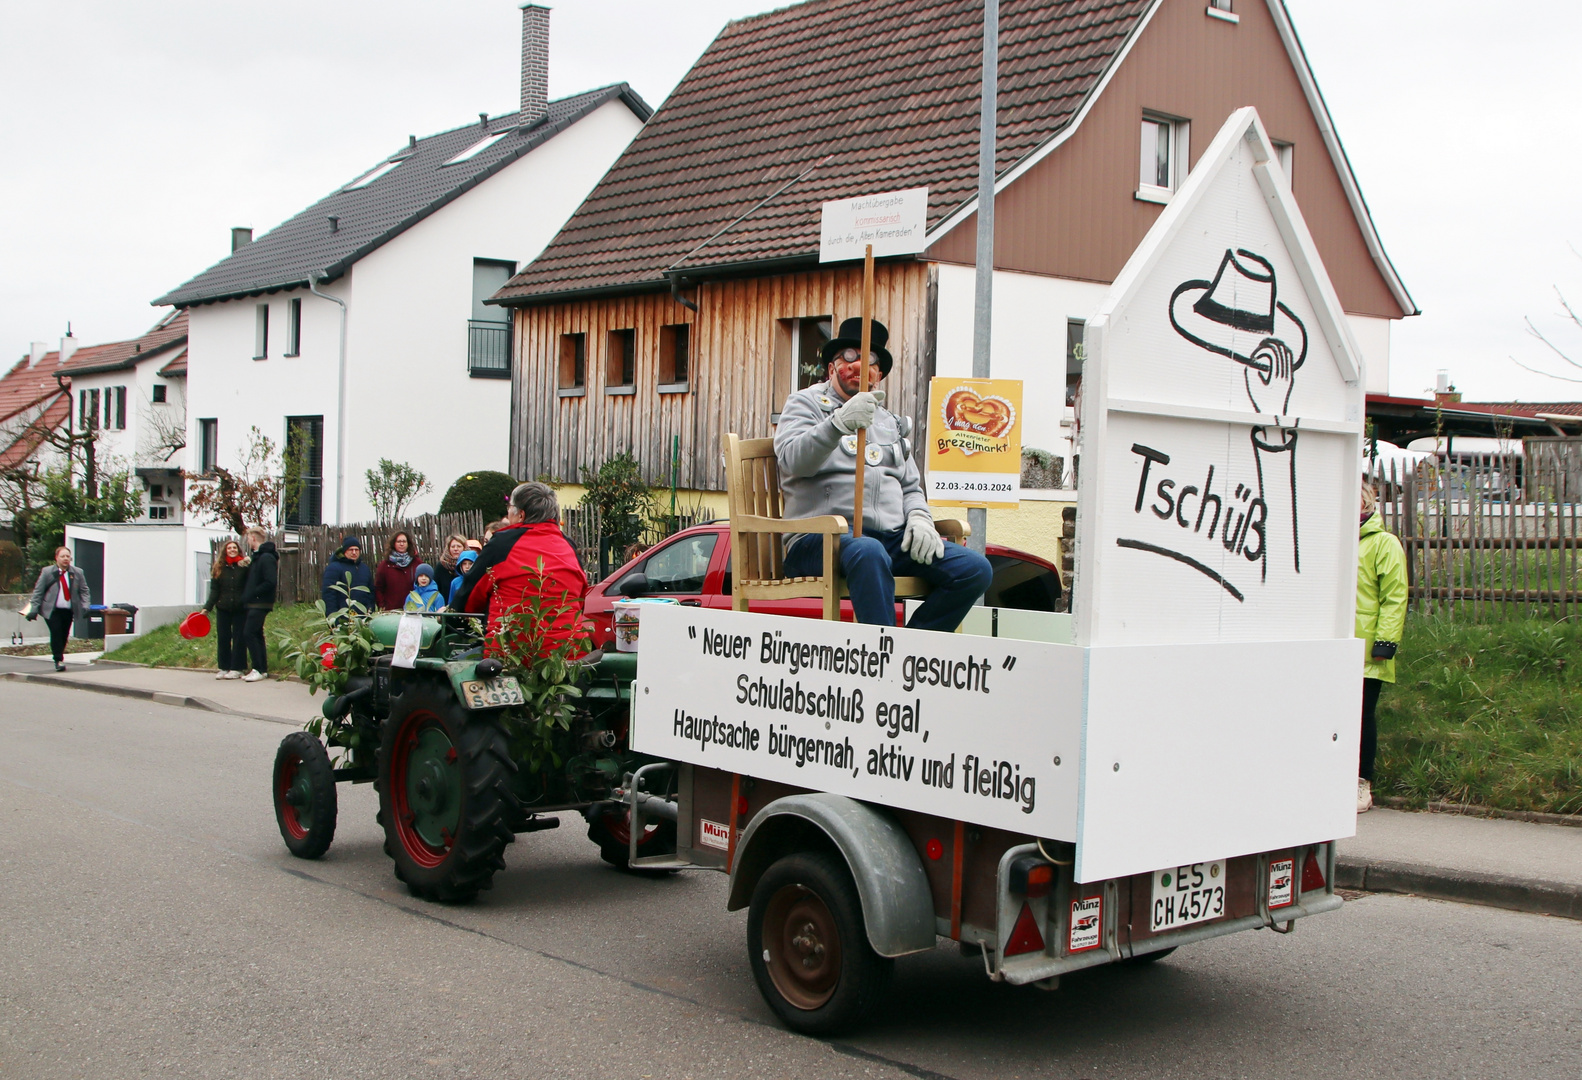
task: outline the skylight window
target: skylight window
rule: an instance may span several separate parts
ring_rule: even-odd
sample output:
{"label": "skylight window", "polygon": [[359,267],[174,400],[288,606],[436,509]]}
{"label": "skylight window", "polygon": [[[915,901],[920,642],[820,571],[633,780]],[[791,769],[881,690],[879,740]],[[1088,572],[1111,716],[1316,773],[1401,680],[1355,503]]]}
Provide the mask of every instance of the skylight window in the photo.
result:
{"label": "skylight window", "polygon": [[509,136],[514,129],[507,130],[487,137],[472,145],[443,164],[447,166],[469,160]]}
{"label": "skylight window", "polygon": [[347,185],[343,190],[352,190],[366,188],[377,180],[391,172],[403,163],[403,159],[384,162]]}

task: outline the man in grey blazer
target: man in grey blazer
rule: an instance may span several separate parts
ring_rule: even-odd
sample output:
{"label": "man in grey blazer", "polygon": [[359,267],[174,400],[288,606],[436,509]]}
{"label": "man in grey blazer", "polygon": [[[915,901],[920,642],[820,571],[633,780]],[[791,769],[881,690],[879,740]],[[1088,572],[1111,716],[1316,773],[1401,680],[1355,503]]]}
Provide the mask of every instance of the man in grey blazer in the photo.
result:
{"label": "man in grey blazer", "polygon": [[71,551],[63,546],[56,549],[53,564],[42,571],[33,592],[26,617],[30,621],[43,615],[50,631],[51,650],[56,670],[63,671],[65,645],[75,619],[85,614],[91,602],[89,586],[84,571],[72,565]]}

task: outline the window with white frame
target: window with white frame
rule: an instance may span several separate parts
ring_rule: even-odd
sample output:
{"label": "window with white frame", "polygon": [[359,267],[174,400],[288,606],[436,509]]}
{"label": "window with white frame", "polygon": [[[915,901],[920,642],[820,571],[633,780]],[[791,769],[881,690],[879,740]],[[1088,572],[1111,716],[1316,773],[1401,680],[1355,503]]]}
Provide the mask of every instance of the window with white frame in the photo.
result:
{"label": "window with white frame", "polygon": [[1294,149],[1293,144],[1285,142],[1274,141],[1273,146],[1281,168],[1288,185],[1292,182]]}
{"label": "window with white frame", "polygon": [[1186,175],[1189,149],[1189,121],[1152,114],[1144,114],[1141,124],[1139,184],[1136,197],[1146,201],[1167,202]]}
{"label": "window with white frame", "polygon": [[268,355],[269,321],[269,304],[261,303],[256,306],[255,319],[255,350],[253,359],[258,360],[266,359]]}
{"label": "window with white frame", "polygon": [[284,355],[288,357],[295,357],[300,355],[301,343],[301,327],[302,299],[298,297],[289,299],[287,311],[286,348]]}

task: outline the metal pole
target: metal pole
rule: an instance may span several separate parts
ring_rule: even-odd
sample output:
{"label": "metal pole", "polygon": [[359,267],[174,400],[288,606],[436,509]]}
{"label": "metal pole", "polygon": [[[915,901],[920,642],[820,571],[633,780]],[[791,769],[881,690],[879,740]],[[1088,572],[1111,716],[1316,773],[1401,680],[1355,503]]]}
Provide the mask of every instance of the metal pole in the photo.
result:
{"label": "metal pole", "polygon": [[[862,297],[862,328],[860,338],[861,351],[858,388],[859,392],[866,392],[869,388],[869,356],[874,300],[874,276],[873,245],[868,244],[865,249],[864,278]],[[854,519],[852,523],[852,536],[859,537],[863,536],[863,526],[865,483],[865,459],[866,429],[859,429],[856,434],[854,485]]]}
{"label": "metal pole", "polygon": [[[994,212],[998,23],[998,0],[984,0],[984,29],[980,127],[979,182],[975,268],[975,296],[972,374],[974,378],[990,378],[991,323],[994,256]],[[980,553],[984,552],[987,538],[986,509],[974,508],[967,511],[970,529],[969,546]]]}

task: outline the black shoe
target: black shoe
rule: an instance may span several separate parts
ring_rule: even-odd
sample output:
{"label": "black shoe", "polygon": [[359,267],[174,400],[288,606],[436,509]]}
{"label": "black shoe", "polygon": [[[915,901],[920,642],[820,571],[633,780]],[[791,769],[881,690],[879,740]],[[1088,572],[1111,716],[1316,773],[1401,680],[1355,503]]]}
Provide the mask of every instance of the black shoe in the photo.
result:
{"label": "black shoe", "polygon": [[55,661],[54,666],[56,672],[61,672],[65,671],[65,664],[61,661]]}

